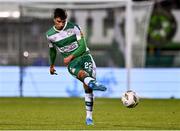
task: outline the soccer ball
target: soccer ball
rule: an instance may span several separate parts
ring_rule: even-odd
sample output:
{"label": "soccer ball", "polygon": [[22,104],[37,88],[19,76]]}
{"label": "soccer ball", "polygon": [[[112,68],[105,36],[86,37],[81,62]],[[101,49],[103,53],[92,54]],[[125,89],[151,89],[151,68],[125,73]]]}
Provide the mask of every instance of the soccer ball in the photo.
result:
{"label": "soccer ball", "polygon": [[139,98],[135,92],[131,90],[129,90],[124,93],[123,94],[121,99],[124,106],[128,108],[133,108],[138,105],[139,101]]}

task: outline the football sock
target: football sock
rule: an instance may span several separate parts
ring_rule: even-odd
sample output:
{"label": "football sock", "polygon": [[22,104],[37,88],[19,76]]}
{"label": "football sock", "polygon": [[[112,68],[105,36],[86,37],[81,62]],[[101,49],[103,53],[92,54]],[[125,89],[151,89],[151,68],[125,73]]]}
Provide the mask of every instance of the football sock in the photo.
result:
{"label": "football sock", "polygon": [[92,119],[93,103],[93,94],[91,93],[85,93],[85,100],[86,114],[86,118],[88,118]]}
{"label": "football sock", "polygon": [[90,77],[86,77],[85,79],[84,77],[84,82],[87,86],[91,80],[96,80],[94,78]]}

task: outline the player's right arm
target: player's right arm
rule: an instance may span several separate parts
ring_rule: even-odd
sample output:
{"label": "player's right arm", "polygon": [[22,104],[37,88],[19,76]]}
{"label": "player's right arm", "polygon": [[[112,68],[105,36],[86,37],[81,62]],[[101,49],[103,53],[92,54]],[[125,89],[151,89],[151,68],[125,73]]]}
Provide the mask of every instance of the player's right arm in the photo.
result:
{"label": "player's right arm", "polygon": [[55,64],[55,61],[57,52],[55,48],[56,47],[51,47],[53,48],[49,48],[49,52],[50,62],[50,74],[52,75],[57,74],[54,72],[56,72],[54,64]]}
{"label": "player's right arm", "polygon": [[50,65],[54,65],[55,64],[56,56],[57,52],[55,47],[51,47],[50,49],[49,47],[49,53],[50,61]]}
{"label": "player's right arm", "polygon": [[57,53],[56,49],[50,41],[48,43],[49,48],[49,52],[50,66],[50,74],[52,75],[56,74],[55,71],[56,71],[54,66],[55,64],[56,57]]}

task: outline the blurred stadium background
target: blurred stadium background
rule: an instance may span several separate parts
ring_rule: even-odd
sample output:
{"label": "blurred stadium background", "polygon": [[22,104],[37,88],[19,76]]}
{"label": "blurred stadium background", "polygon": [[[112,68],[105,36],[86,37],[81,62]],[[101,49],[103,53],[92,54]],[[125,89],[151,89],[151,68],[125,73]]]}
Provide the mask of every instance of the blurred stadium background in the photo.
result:
{"label": "blurred stadium background", "polygon": [[[52,11],[55,7],[67,7],[70,20],[75,22],[81,26],[85,34],[88,45],[95,59],[97,67],[97,78],[108,87],[107,93],[97,93],[96,97],[108,97],[119,98],[123,92],[127,89],[127,78],[125,50],[125,21],[124,23],[125,15],[124,10],[125,6],[119,6],[111,5],[111,7],[104,7],[101,9],[91,9],[89,5],[79,4],[83,9],[78,9],[73,3],[59,3],[55,0],[48,2],[45,0],[38,3],[34,0],[30,2],[23,2],[20,0],[0,0],[0,86],[0,96],[11,97],[18,96],[23,97],[83,97],[84,93],[81,83],[77,81],[71,76],[68,73],[62,62],[62,57],[58,56],[56,63],[57,71],[59,75],[55,76],[50,76],[49,72],[48,55],[48,48],[45,36],[45,32],[51,27],[53,23],[51,15]],[[133,16],[135,30],[132,39],[133,43],[132,50],[132,60],[133,68],[131,71],[131,89],[135,90],[141,97],[148,98],[180,98],[180,11],[180,4],[179,0],[167,0],[147,1],[155,3],[149,5],[147,2],[140,4],[141,1],[135,0]],[[93,3],[98,6],[98,1]],[[84,9],[86,7],[90,9]]]}

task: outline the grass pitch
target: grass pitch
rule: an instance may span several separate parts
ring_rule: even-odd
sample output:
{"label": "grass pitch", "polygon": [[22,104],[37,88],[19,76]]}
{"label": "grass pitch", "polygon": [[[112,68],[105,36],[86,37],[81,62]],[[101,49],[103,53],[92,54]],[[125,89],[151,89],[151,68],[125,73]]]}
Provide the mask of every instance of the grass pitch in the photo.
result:
{"label": "grass pitch", "polygon": [[155,99],[141,99],[140,103],[136,108],[130,109],[123,107],[119,99],[104,99],[96,98],[94,105],[94,126],[85,126],[85,113],[84,98],[0,98],[0,130],[4,129],[11,130],[9,129],[18,130],[27,130],[25,129],[34,130],[61,130],[59,129],[68,130],[117,130],[134,129],[139,130],[143,129],[148,130],[155,130],[153,129],[162,130],[180,130],[180,100],[176,99],[161,99],[163,100]]}

